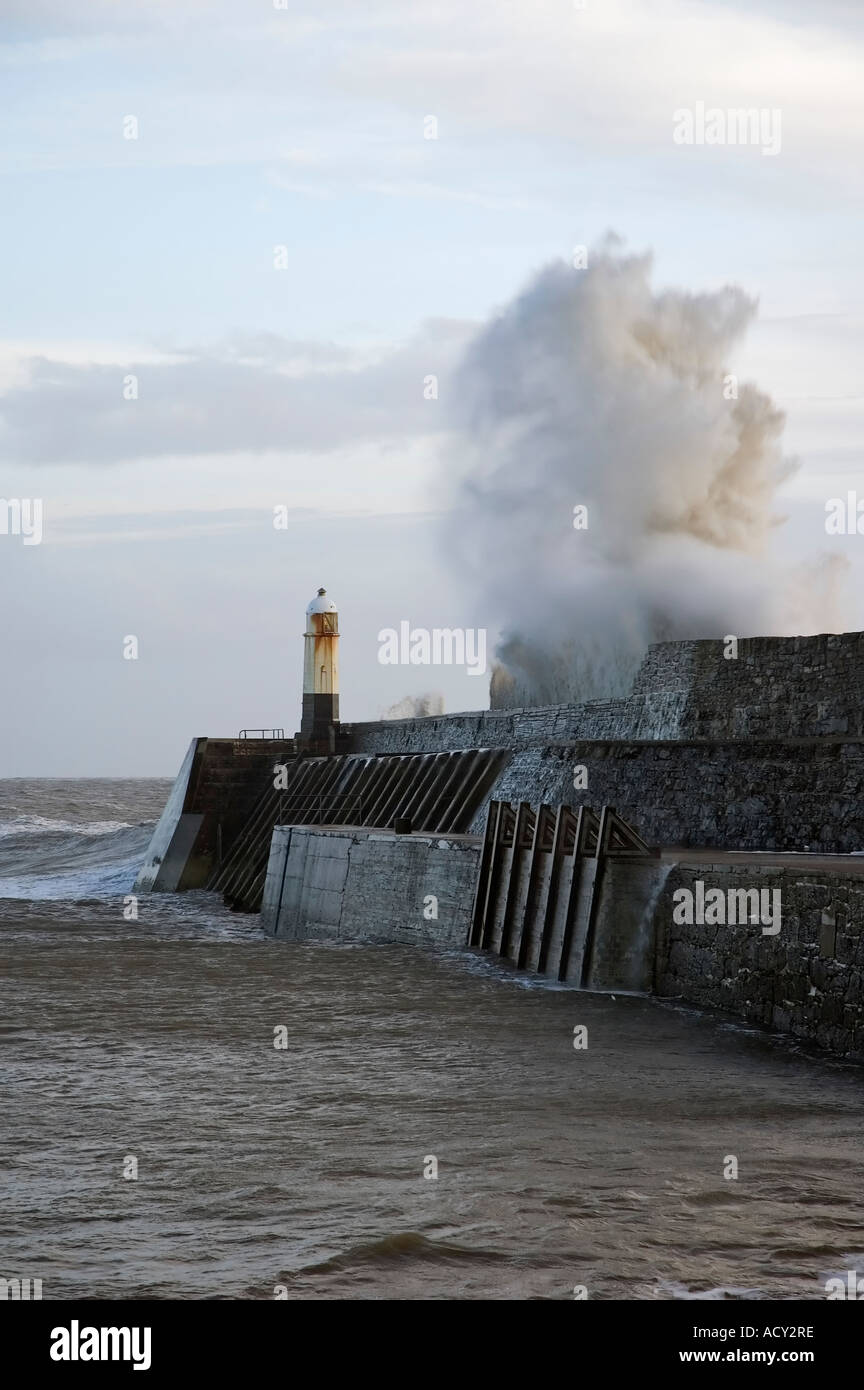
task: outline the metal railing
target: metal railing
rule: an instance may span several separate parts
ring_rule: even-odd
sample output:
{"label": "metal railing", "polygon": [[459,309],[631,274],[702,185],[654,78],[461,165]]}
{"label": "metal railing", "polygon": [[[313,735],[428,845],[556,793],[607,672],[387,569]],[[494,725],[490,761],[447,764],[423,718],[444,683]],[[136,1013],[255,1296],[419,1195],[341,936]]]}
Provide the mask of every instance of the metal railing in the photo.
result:
{"label": "metal railing", "polygon": [[284,740],[284,728],[274,728],[272,729],[242,729],[239,733],[237,738],[241,739],[256,738],[278,740]]}
{"label": "metal railing", "polygon": [[[349,795],[339,796],[314,795],[297,800],[292,798],[290,792],[282,792],[280,796],[280,817],[289,809],[294,824],[312,823],[323,824],[348,824],[361,825],[363,821],[363,796],[353,797]],[[314,816],[316,820],[307,822],[304,818]]]}

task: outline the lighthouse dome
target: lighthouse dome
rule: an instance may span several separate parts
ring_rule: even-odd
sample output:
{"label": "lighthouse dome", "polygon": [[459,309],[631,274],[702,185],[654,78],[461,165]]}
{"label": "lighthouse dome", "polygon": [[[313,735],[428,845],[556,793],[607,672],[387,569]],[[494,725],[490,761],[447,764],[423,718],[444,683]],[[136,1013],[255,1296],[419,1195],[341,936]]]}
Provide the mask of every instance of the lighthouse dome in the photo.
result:
{"label": "lighthouse dome", "polygon": [[306,611],[307,616],[325,613],[335,613],[337,610],[335,605],[327,596],[325,588],[320,588],[316,596],[308,605]]}

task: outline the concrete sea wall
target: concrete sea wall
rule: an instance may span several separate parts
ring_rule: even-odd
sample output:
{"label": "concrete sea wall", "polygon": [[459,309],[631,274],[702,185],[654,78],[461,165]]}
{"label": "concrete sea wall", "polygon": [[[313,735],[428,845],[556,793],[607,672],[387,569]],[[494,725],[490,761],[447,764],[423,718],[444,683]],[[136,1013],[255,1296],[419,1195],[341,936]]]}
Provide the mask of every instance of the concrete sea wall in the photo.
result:
{"label": "concrete sea wall", "polygon": [[[491,927],[485,949],[533,974],[594,990],[650,991],[653,983],[653,928],[652,911],[657,889],[668,871],[656,859],[610,860],[599,861],[591,856],[567,859],[555,866],[552,854],[543,856],[532,888],[527,865],[518,878],[506,943],[504,939],[504,909],[509,890],[508,876],[502,876],[488,910]],[[554,908],[547,923],[545,909],[555,877],[559,884],[551,899]],[[571,882],[575,873],[579,888],[570,906]],[[533,897],[537,911],[526,911],[529,894]]]}
{"label": "concrete sea wall", "polygon": [[200,814],[190,814],[183,812],[189,795],[190,780],[198,757],[200,740],[192,739],[159,821],[152,835],[146,858],[138,873],[134,887],[136,893],[155,891],[177,891],[201,826],[202,818]]}
{"label": "concrete sea wall", "polygon": [[[864,632],[801,638],[757,638],[739,642],[732,660],[726,641],[659,643],[648,650],[628,698],[521,710],[491,710],[412,720],[341,725],[337,742],[342,753],[422,754],[486,748],[513,750],[515,757],[486,797],[570,805],[611,804],[653,844],[846,852],[864,847],[864,815],[860,814],[864,761]],[[203,886],[239,837],[277,762],[296,753],[291,741],[194,739],[137,881],[137,891],[173,891]],[[587,787],[573,788],[574,766],[587,768]],[[483,831],[484,805],[470,827],[475,834]]]}
{"label": "concrete sea wall", "polygon": [[383,830],[278,826],[274,829],[260,918],[267,933],[282,938],[398,943],[464,947],[469,929],[480,844],[475,837],[460,836],[445,838],[422,834],[399,835]]}
{"label": "concrete sea wall", "polygon": [[273,764],[294,753],[292,740],[244,739],[218,739],[193,737],[169,797],[149,844],[147,854],[135,882],[135,892],[173,892],[203,887],[221,856],[227,853],[243,828],[268,776],[272,776]]}
{"label": "concrete sea wall", "polygon": [[[449,838],[349,828],[277,826],[273,834],[261,912],[261,924],[270,935],[289,940],[334,940],[460,948],[468,944],[481,847],[479,839],[467,836]],[[595,910],[595,934],[591,944],[590,988],[650,991],[654,979],[652,908],[668,869],[655,860],[605,860]],[[502,911],[510,880],[501,876],[489,914],[494,923],[487,949],[516,965],[521,945],[527,971],[551,974],[540,965],[542,910],[533,915],[526,934],[511,931],[509,948],[502,950]],[[578,860],[580,892],[573,914],[571,947],[568,954],[567,982],[579,985],[587,946],[588,917],[598,860],[589,856]],[[558,891],[546,948],[553,977],[557,972],[567,922],[569,873]],[[552,855],[544,855],[532,890],[539,906],[545,905],[553,869]],[[521,874],[513,907],[514,920],[521,921],[529,889],[528,871]],[[575,861],[570,855],[566,868],[572,874]]]}

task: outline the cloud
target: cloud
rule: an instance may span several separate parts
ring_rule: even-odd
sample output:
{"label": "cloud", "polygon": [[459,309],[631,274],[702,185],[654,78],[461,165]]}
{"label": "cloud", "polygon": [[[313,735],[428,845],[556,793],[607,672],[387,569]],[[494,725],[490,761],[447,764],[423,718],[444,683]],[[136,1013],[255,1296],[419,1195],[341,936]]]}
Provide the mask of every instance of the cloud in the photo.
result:
{"label": "cloud", "polygon": [[[536,3],[482,4],[467,9],[443,5],[426,27],[422,44],[407,27],[356,49],[338,73],[339,85],[364,96],[383,91],[396,103],[415,106],[418,89],[441,122],[441,138],[454,142],[481,131],[496,135],[529,133],[583,148],[589,156],[637,150],[673,159],[684,153],[671,145],[672,111],[699,100],[726,108],[782,107],[789,130],[787,160],[830,162],[849,179],[848,150],[858,144],[864,98],[857,74],[861,59],[853,37],[831,30],[832,10],[799,11],[795,23],[768,9],[666,0],[647,6],[640,0],[610,0],[581,9],[552,0]],[[752,151],[717,146],[695,152],[699,165],[737,162]]]}
{"label": "cloud", "polygon": [[[7,0],[4,10],[7,44],[0,61],[48,65],[51,102],[33,101],[31,83],[9,93],[14,139],[5,157],[11,167],[121,166],[131,159],[115,137],[118,107],[141,114],[147,133],[133,153],[138,165],[267,163],[277,154],[281,130],[302,130],[313,151],[286,140],[288,158],[309,176],[286,179],[286,190],[323,198],[333,197],[331,161],[342,160],[341,186],[395,186],[394,161],[438,147],[442,163],[475,143],[490,149],[526,136],[547,140],[549,157],[615,162],[638,152],[642,164],[679,178],[682,168],[712,178],[722,169],[739,171],[745,183],[757,179],[765,197],[777,197],[790,169],[856,189],[850,155],[858,146],[862,121],[861,44],[847,5],[758,4],[739,7],[702,0],[592,0],[581,10],[567,0],[480,0],[469,8],[452,0],[410,6],[385,0],[371,14],[362,3],[239,7],[231,0],[154,0],[142,3]],[[755,150],[725,145],[684,150],[672,143],[673,110],[699,101],[725,108],[780,108],[783,115],[783,167],[769,172]],[[413,196],[429,197],[436,184],[450,197],[470,195],[477,167],[468,171],[462,188],[437,176],[415,181]],[[440,118],[440,141],[422,142],[419,125],[426,112]],[[95,75],[110,53],[111,81]],[[58,85],[49,70],[58,62],[67,71]],[[483,188],[482,198],[506,196],[494,188]]]}
{"label": "cloud", "polygon": [[[469,325],[443,319],[427,323],[413,338],[398,346],[365,353],[325,344],[293,343],[274,334],[237,334],[217,350],[192,350],[178,361],[79,364],[38,356],[28,360],[26,384],[14,384],[0,396],[0,458],[21,463],[109,463],[170,455],[328,451],[371,440],[381,442],[437,433],[444,425],[437,398],[424,394],[424,381],[435,375],[439,396],[445,391],[451,368],[469,335]],[[124,390],[137,390],[137,398],[125,399]]]}

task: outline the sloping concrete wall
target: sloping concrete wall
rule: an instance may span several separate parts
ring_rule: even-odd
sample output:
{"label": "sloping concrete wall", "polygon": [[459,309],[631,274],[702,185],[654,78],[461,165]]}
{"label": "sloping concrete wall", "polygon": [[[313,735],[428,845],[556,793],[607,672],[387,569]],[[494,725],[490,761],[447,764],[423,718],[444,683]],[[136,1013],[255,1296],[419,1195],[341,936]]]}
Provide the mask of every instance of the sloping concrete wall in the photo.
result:
{"label": "sloping concrete wall", "polygon": [[255,739],[215,739],[200,737],[191,741],[163,812],[154,831],[135,884],[134,892],[170,892],[204,887],[221,854],[226,856],[264,788],[272,784],[272,765],[293,751],[292,741]]}
{"label": "sloping concrete wall", "polygon": [[176,891],[201,823],[201,816],[188,817],[183,814],[196,757],[200,745],[207,740],[194,738],[190,744],[161,816],[153,833],[144,862],[135,881],[133,892]]}
{"label": "sloping concrete wall", "polygon": [[366,831],[361,829],[277,826],[274,830],[261,910],[262,926],[274,936],[292,940],[346,940],[464,947],[468,937],[480,843],[475,837],[440,838],[424,834],[398,835],[385,831]]}

